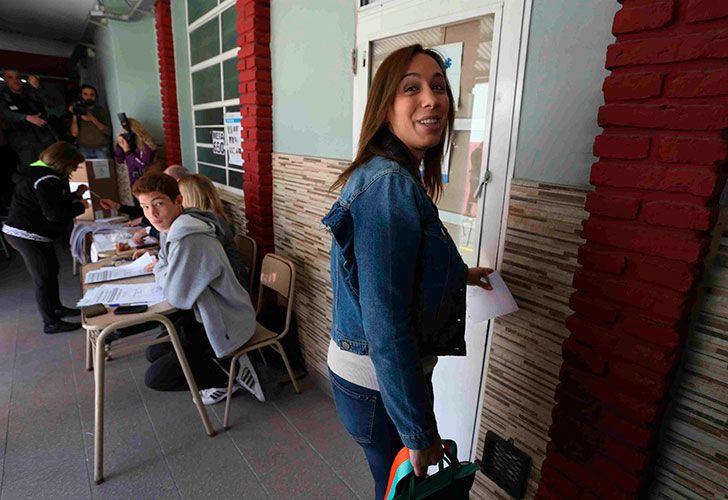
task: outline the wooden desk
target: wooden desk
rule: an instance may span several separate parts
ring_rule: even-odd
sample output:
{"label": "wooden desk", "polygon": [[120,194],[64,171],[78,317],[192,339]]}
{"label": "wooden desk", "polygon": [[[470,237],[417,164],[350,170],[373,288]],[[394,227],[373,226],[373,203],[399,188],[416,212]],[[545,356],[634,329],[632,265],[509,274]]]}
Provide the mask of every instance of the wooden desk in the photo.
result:
{"label": "wooden desk", "polygon": [[[167,331],[167,337],[125,342],[123,346],[112,349],[116,352],[128,353],[150,345],[171,341],[181,366],[199,414],[206,432],[211,437],[215,435],[205,407],[202,402],[197,385],[192,374],[174,325],[167,316],[176,310],[166,301],[150,307],[146,312],[121,316],[113,314],[114,308],[107,307],[108,313],[91,318],[87,318],[82,314],[82,323],[87,335],[87,369],[94,369],[95,379],[94,457],[95,463],[95,483],[99,484],[104,481],[103,472],[104,392],[104,381],[106,356],[112,352],[111,345],[107,345],[106,340],[111,333],[119,329],[150,322],[160,323]],[[83,291],[105,283],[129,284],[154,282],[154,277],[149,275],[108,282],[85,284],[85,276],[89,271],[113,264],[113,259],[108,259],[84,265],[81,270],[81,281]]]}

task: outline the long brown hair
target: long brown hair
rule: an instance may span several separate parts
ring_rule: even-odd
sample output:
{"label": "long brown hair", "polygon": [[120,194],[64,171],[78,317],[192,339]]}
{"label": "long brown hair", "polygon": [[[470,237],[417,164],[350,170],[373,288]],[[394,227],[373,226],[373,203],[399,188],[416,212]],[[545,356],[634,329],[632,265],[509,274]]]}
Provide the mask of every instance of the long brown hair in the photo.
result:
{"label": "long brown hair", "polygon": [[228,218],[223,205],[216,188],[212,182],[206,177],[196,174],[192,174],[182,178],[178,182],[178,186],[183,198],[183,206],[186,208],[197,208],[201,210],[212,212],[222,221],[228,222]]}
{"label": "long brown hair", "polygon": [[66,142],[58,141],[44,149],[39,155],[39,159],[48,165],[51,165],[61,176],[66,177],[78,168],[79,164],[85,160],[83,156],[76,147]]}
{"label": "long brown hair", "polygon": [[[388,128],[388,114],[394,102],[399,84],[416,54],[425,54],[435,60],[445,76],[446,68],[441,56],[433,50],[424,48],[418,44],[395,50],[382,62],[372,81],[366,106],[356,156],[349,167],[341,173],[330,189],[333,190],[344,186],[354,170],[376,156],[381,156],[411,166],[415,161],[408,149]],[[440,195],[443,189],[441,173],[441,166],[445,150],[453,127],[455,108],[449,81],[445,78],[449,107],[446,127],[438,144],[427,150],[424,156],[424,185],[429,195],[436,200]]]}

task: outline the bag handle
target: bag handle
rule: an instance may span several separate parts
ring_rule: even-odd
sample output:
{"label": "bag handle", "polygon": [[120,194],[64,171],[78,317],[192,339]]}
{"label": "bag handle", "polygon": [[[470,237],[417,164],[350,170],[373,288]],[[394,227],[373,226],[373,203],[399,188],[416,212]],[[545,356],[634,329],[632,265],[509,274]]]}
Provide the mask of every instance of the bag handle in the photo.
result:
{"label": "bag handle", "polygon": [[[448,470],[447,476],[448,484],[452,484],[454,477],[454,469],[460,465],[460,464],[457,458],[457,444],[452,440],[444,440],[442,441],[444,453],[443,457],[438,462],[439,471],[443,471],[445,462],[448,464],[447,470]],[[410,478],[408,492],[409,500],[416,500],[415,492],[416,486],[416,477],[413,471]]]}

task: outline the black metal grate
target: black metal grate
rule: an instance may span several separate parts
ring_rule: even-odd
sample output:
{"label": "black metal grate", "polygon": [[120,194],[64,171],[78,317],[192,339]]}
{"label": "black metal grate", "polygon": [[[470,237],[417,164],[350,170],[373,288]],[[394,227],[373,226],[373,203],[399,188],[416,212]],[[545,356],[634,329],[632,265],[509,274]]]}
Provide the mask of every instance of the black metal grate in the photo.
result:
{"label": "black metal grate", "polygon": [[511,496],[516,499],[522,499],[525,493],[531,462],[531,458],[524,452],[516,448],[511,441],[507,441],[491,431],[487,431],[485,441],[485,447],[480,466],[483,473]]}

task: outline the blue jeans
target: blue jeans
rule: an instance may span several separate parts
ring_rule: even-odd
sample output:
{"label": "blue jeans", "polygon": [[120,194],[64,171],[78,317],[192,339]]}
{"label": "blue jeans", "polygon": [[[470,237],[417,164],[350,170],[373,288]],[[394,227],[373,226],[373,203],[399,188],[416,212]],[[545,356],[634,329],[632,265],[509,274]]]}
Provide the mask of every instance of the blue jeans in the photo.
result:
{"label": "blue jeans", "polygon": [[[332,386],[334,399],[338,414],[346,430],[363,449],[375,483],[375,496],[376,500],[382,500],[385,494],[392,464],[398,452],[403,448],[403,444],[395,426],[387,412],[382,400],[380,392],[362,387],[345,380],[329,370],[329,376]],[[431,374],[428,378],[428,388],[432,396]]]}
{"label": "blue jeans", "polygon": [[110,159],[111,155],[108,148],[92,148],[80,145],[79,144],[78,148],[81,154],[87,159]]}

